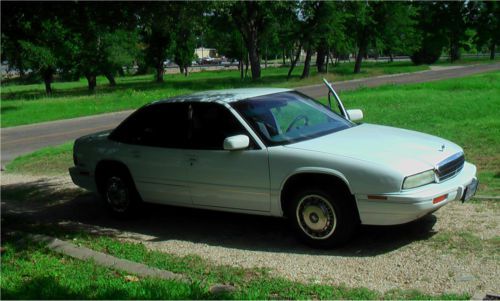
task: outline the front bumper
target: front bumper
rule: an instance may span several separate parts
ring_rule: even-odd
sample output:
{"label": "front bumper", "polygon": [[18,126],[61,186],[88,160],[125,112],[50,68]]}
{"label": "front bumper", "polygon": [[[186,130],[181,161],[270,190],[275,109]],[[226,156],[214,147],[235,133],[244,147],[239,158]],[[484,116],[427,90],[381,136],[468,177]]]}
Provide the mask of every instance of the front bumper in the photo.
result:
{"label": "front bumper", "polygon": [[[453,178],[441,183],[436,183],[398,193],[378,195],[387,199],[368,199],[368,195],[355,195],[362,225],[363,224],[374,225],[393,225],[406,223],[417,219],[437,210],[451,201],[456,200],[460,200],[464,194],[466,187],[474,180],[476,180],[476,166],[466,162],[461,172]],[[448,195],[445,199],[435,204],[433,203],[433,199],[444,195]]]}
{"label": "front bumper", "polygon": [[92,176],[91,175],[89,171],[81,167],[76,166],[74,167],[69,168],[69,173],[74,184],[85,189],[96,192],[98,190],[97,189],[94,177]]}

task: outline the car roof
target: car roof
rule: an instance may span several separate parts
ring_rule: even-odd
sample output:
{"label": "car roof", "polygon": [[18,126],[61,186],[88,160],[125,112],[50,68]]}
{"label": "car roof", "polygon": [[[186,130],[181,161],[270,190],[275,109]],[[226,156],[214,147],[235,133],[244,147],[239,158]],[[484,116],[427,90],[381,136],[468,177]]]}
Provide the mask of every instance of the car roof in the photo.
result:
{"label": "car roof", "polygon": [[277,93],[294,91],[290,89],[278,88],[243,88],[241,89],[213,90],[194,93],[193,94],[177,96],[172,98],[162,100],[154,102],[154,104],[160,103],[181,102],[224,102],[228,103],[238,101],[244,99],[262,96]]}

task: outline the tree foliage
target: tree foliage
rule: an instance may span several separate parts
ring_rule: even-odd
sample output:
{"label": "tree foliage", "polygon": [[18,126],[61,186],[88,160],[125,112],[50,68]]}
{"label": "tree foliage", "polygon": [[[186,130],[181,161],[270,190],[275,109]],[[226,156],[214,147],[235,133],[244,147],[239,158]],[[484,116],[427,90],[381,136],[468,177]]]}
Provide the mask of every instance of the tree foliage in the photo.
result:
{"label": "tree foliage", "polygon": [[261,64],[267,65],[268,58],[282,58],[282,63],[290,65],[289,78],[304,51],[305,57],[301,78],[309,77],[315,53],[318,73],[328,72],[328,62],[355,55],[354,73],[360,72],[363,59],[369,56],[388,55],[391,61],[394,55],[410,55],[415,64],[434,63],[446,49],[452,61],[460,58],[461,51],[475,44],[478,48],[487,47],[493,59],[496,47],[500,41],[499,2],[476,1],[398,2],[368,1],[351,2],[313,1],[285,1],[269,2],[253,1],[201,2],[37,2],[24,3],[3,1],[2,8],[1,58],[22,73],[36,74],[45,81],[47,94],[51,94],[54,75],[76,78],[86,76],[89,90],[95,89],[97,75],[104,75],[113,86],[117,74],[138,64],[142,71],[150,67],[155,70],[155,80],[162,83],[167,61],[172,60],[186,76],[197,46],[215,48],[228,58],[238,60],[242,79],[250,66],[252,79],[257,80],[261,77]]}

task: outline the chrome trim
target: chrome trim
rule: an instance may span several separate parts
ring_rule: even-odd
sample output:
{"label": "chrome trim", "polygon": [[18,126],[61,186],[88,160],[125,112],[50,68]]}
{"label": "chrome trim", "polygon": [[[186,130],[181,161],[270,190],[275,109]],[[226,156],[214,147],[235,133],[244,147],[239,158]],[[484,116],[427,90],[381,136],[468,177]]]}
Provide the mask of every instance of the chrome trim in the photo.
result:
{"label": "chrome trim", "polygon": [[455,154],[438,163],[435,167],[436,181],[438,183],[443,182],[456,176],[463,168],[465,161],[464,152],[459,152]]}

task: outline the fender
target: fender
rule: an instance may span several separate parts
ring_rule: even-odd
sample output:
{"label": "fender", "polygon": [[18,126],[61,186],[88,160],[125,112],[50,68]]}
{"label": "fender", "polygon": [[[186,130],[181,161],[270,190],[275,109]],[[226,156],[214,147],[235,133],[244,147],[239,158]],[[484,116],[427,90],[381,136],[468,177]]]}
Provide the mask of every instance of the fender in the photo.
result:
{"label": "fender", "polygon": [[327,168],[317,167],[302,167],[293,171],[293,172],[286,176],[286,177],[282,182],[279,189],[280,191],[280,195],[287,181],[292,177],[299,174],[308,173],[313,173],[329,175],[334,176],[342,180],[346,185],[351,193],[350,184],[346,177],[340,172],[336,170]]}
{"label": "fender", "polygon": [[335,177],[343,181],[351,194],[352,194],[349,182],[345,176],[340,172],[336,170],[327,168],[317,167],[300,167],[288,174],[285,178],[280,184],[279,190],[271,190],[271,215],[276,216],[283,216],[283,213],[281,201],[282,193],[286,183],[291,177],[302,174],[310,173],[321,174]]}

